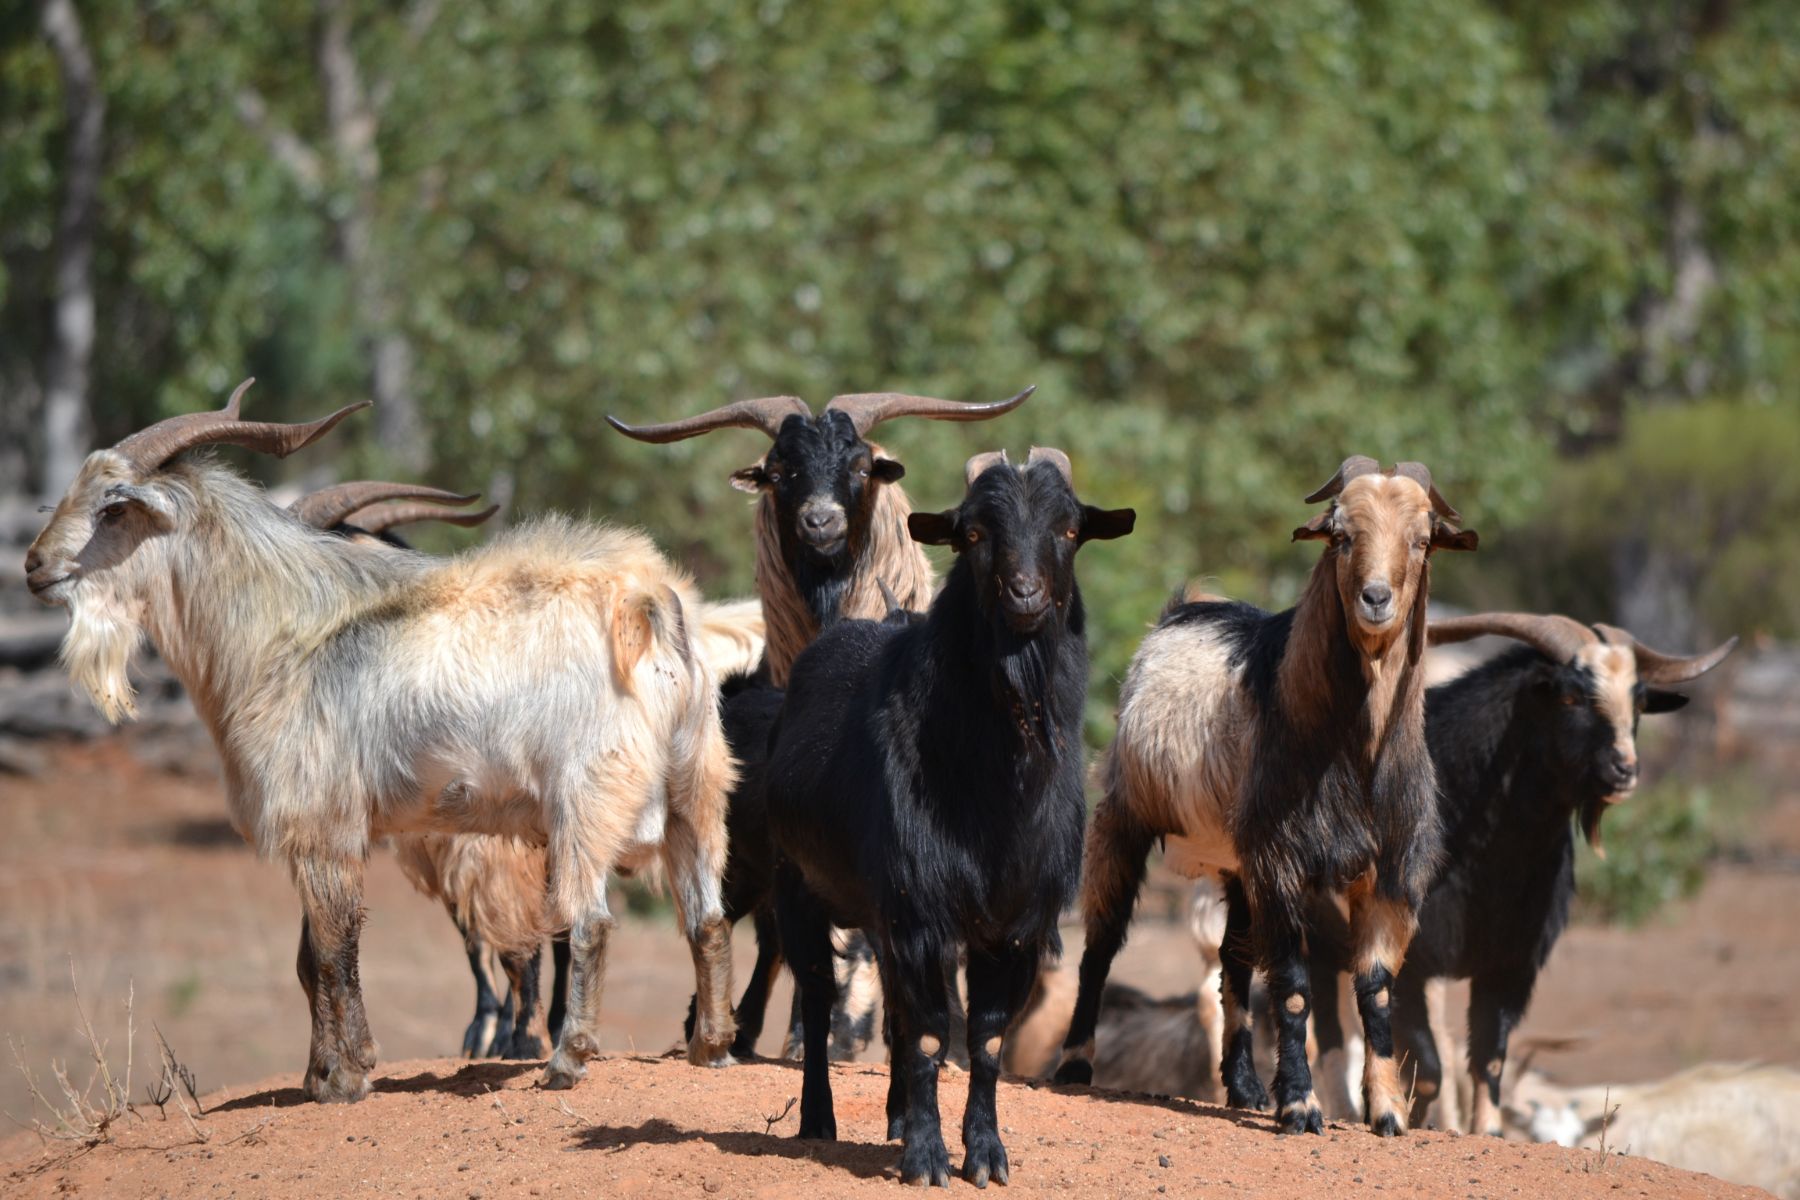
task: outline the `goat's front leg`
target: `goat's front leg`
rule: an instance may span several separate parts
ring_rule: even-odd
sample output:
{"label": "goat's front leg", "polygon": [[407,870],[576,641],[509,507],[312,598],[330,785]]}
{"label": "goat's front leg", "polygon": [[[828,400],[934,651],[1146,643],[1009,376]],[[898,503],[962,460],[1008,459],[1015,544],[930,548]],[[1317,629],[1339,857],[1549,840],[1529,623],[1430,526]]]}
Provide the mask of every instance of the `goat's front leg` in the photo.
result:
{"label": "goat's front leg", "polygon": [[907,929],[901,921],[895,922],[879,955],[885,1001],[894,1014],[890,1071],[903,1073],[905,1110],[900,1170],[902,1183],[948,1187],[950,1174],[948,1154],[943,1141],[937,1095],[938,1076],[947,1051],[949,1018],[943,967],[943,948]]}
{"label": "goat's front leg", "polygon": [[1009,1160],[997,1127],[996,1090],[1004,1035],[1014,1016],[1027,1000],[1041,965],[1043,948],[1034,945],[1029,947],[1009,946],[996,956],[970,948],[967,971],[969,1000],[967,1029],[971,1079],[963,1126],[964,1158],[961,1177],[983,1189],[991,1178],[1005,1185],[1009,1178]]}
{"label": "goat's front leg", "polygon": [[1502,976],[1477,976],[1472,980],[1469,1014],[1469,1064],[1474,1090],[1470,1133],[1503,1136],[1500,1101],[1502,1077],[1510,1034],[1524,1013],[1535,979],[1534,975],[1520,972]]}
{"label": "goat's front leg", "polygon": [[1366,1038],[1363,1075],[1364,1115],[1371,1130],[1381,1137],[1404,1134],[1409,1113],[1405,1095],[1401,1088],[1392,1027],[1392,992],[1397,975],[1416,926],[1416,914],[1405,901],[1376,895],[1371,882],[1352,887],[1349,894],[1354,988]]}
{"label": "goat's front leg", "polygon": [[801,1010],[800,1022],[804,1038],[802,1098],[798,1138],[835,1141],[836,1127],[830,1079],[828,1045],[830,1016],[837,992],[829,918],[815,897],[807,889],[798,869],[785,862],[777,870],[776,903],[780,940],[793,975]]}
{"label": "goat's front leg", "polygon": [[1301,935],[1294,922],[1285,922],[1267,935],[1268,989],[1278,1035],[1275,1092],[1278,1119],[1283,1133],[1323,1133],[1323,1115],[1313,1090],[1307,1051],[1308,1023],[1312,1008],[1311,982]]}
{"label": "goat's front leg", "polygon": [[367,1024],[360,987],[358,958],[360,930],[364,915],[362,904],[363,861],[359,860],[309,859],[296,863],[295,876],[304,914],[296,969],[309,1001],[312,1021],[311,1042],[303,1089],[308,1098],[322,1102],[356,1102],[369,1092],[368,1074],[375,1064],[377,1049]]}
{"label": "goat's front leg", "polygon": [[1425,992],[1426,980],[1402,971],[1395,981],[1393,1018],[1397,1045],[1401,1048],[1401,1084],[1411,1095],[1409,1121],[1414,1128],[1425,1124],[1432,1104],[1442,1093],[1442,1067]]}
{"label": "goat's front leg", "polygon": [[570,929],[570,966],[566,1007],[555,1048],[542,1077],[542,1085],[551,1089],[569,1089],[586,1074],[586,1062],[599,1054],[598,1021],[610,935],[615,924],[606,903],[603,877],[584,909],[575,916]]}

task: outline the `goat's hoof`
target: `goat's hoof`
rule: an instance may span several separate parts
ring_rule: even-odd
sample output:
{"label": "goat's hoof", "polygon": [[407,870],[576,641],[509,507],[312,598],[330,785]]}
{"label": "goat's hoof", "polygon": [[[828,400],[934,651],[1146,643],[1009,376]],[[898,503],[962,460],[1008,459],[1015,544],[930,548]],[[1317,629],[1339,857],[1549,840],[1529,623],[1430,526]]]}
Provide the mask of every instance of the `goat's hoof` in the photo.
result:
{"label": "goat's hoof", "polygon": [[1306,1100],[1284,1105],[1280,1115],[1280,1134],[1323,1134],[1323,1113],[1316,1101],[1309,1096]]}
{"label": "goat's hoof", "polygon": [[961,1172],[962,1178],[978,1188],[985,1188],[990,1179],[1004,1185],[1009,1182],[1009,1166],[1006,1151],[996,1133],[988,1132],[965,1142],[965,1158]]}
{"label": "goat's hoof", "polygon": [[809,1117],[803,1114],[797,1137],[804,1140],[835,1141],[837,1136],[834,1115],[829,1113],[821,1118]]}
{"label": "goat's hoof", "polygon": [[310,1069],[303,1083],[303,1093],[317,1103],[353,1103],[361,1101],[369,1094],[370,1086],[366,1073],[349,1069],[339,1064],[326,1072]]}
{"label": "goat's hoof", "polygon": [[1056,1069],[1053,1076],[1053,1083],[1067,1085],[1091,1085],[1093,1080],[1093,1064],[1090,1060],[1073,1058],[1063,1061]]}
{"label": "goat's hoof", "polygon": [[901,1182],[906,1185],[949,1187],[950,1169],[948,1154],[940,1135],[934,1135],[908,1143],[903,1149],[900,1167]]}
{"label": "goat's hoof", "polygon": [[732,1058],[740,1062],[753,1061],[758,1059],[755,1049],[755,1037],[746,1037],[742,1032],[732,1043],[730,1049],[730,1054]]}
{"label": "goat's hoof", "polygon": [[1378,1137],[1395,1137],[1402,1136],[1407,1130],[1396,1114],[1388,1113],[1371,1120],[1370,1129]]}
{"label": "goat's hoof", "polygon": [[1227,1105],[1232,1108],[1256,1111],[1268,1111],[1271,1106],[1268,1094],[1261,1080],[1252,1069],[1228,1080],[1226,1085]]}
{"label": "goat's hoof", "polygon": [[723,1068],[736,1064],[729,1046],[715,1043],[710,1045],[697,1039],[689,1041],[687,1048],[687,1058],[690,1065],[713,1068]]}
{"label": "goat's hoof", "polygon": [[574,1087],[588,1073],[584,1063],[571,1061],[559,1053],[546,1064],[541,1080],[541,1086],[548,1090],[566,1090]]}

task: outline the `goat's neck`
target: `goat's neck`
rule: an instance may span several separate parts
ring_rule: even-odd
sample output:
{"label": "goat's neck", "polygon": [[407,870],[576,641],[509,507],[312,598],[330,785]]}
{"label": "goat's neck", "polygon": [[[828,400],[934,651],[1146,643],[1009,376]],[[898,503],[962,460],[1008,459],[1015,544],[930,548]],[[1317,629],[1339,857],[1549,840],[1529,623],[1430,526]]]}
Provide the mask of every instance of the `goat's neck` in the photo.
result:
{"label": "goat's neck", "polygon": [[310,654],[357,615],[383,603],[393,585],[416,569],[417,555],[361,546],[312,530],[270,504],[253,486],[216,468],[201,467],[192,473],[191,510],[175,532],[155,540],[158,559],[142,581],[143,627],[213,731],[221,734],[252,694],[287,679]]}
{"label": "goat's neck", "polygon": [[1422,725],[1421,639],[1415,636],[1414,623],[1422,620],[1424,580],[1420,582],[1421,597],[1404,622],[1383,645],[1366,645],[1352,632],[1336,586],[1334,554],[1327,552],[1315,566],[1296,608],[1290,633],[1277,674],[1278,694],[1290,720],[1302,731],[1328,735],[1332,727],[1355,731],[1364,767],[1374,764],[1393,733],[1406,724]]}
{"label": "goat's neck", "polygon": [[1073,721],[1078,752],[1080,712],[1061,712],[1064,657],[1072,651],[1085,655],[1079,625],[1082,620],[1079,590],[1073,591],[1066,606],[1050,618],[1054,625],[1025,640],[998,628],[979,610],[973,579],[964,571],[953,571],[929,612],[927,639],[933,657],[932,684],[939,694],[927,708],[927,719],[956,723],[943,734],[954,744],[974,736],[988,736],[970,729],[970,722],[991,722],[1000,737],[1029,754],[1044,753],[1053,758],[1070,747],[1062,744]]}

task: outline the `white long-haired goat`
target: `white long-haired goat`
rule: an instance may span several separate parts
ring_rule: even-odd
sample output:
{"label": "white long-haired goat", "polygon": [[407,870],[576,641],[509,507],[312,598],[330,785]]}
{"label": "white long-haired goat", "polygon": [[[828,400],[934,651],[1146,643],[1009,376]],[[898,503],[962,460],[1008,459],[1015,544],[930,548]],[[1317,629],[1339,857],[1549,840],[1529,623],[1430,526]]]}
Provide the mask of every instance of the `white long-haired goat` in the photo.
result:
{"label": "white long-haired goat", "polygon": [[661,855],[695,962],[699,1010],[689,1061],[724,1065],[732,1037],[729,944],[719,891],[726,856],[725,799],[735,774],[719,720],[711,669],[699,645],[693,584],[637,532],[552,518],[521,527],[484,547],[448,560],[401,552],[380,554],[309,527],[227,468],[183,451],[221,442],[284,456],[314,441],[360,404],[304,426],[243,422],[238,412],[243,384],[222,411],[171,418],[91,455],[27,555],[28,586],[43,602],[71,609],[63,659],[73,678],[114,721],[133,714],[128,660],[147,634],[183,682],[222,754],[233,826],[263,854],[288,864],[305,911],[297,967],[311,1005],[312,1039],[304,1090],[314,1100],[360,1100],[376,1053],[363,1010],[357,960],[364,864],[372,838],[394,832],[508,833],[549,847],[551,913],[570,925],[574,964],[567,1017],[543,1082],[572,1087],[598,1049],[598,1008],[610,928],[605,889],[608,872]]}

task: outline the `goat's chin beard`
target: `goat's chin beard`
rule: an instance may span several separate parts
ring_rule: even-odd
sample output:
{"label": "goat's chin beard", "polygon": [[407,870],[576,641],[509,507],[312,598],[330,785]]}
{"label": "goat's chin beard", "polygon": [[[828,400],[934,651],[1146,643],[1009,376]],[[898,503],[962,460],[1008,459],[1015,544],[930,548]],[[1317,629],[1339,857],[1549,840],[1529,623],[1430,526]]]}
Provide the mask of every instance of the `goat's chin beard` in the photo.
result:
{"label": "goat's chin beard", "polygon": [[142,630],[136,622],[99,610],[97,606],[73,600],[70,605],[72,621],[61,647],[60,657],[74,685],[85,692],[106,719],[113,724],[138,716],[128,672],[129,665],[142,639]]}

